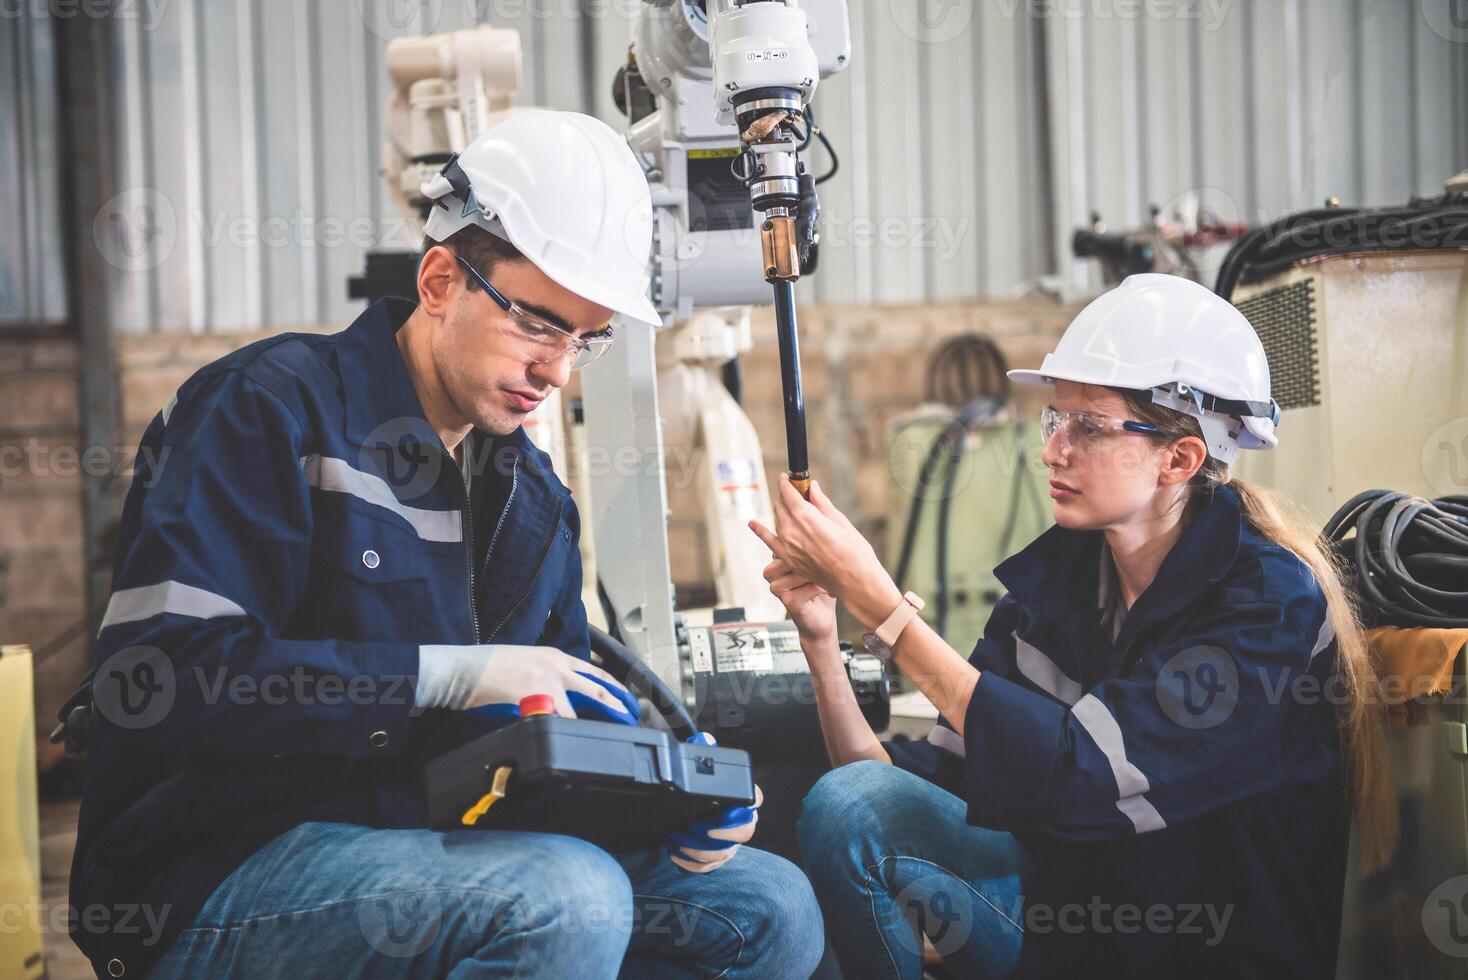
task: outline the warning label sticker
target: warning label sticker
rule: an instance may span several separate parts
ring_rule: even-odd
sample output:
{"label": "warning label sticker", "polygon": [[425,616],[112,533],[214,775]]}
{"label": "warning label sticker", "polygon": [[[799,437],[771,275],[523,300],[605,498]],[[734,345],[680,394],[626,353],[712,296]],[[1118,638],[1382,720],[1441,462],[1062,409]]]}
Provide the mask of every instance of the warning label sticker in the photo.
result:
{"label": "warning label sticker", "polygon": [[767,628],[745,624],[732,624],[713,628],[714,656],[716,668],[720,673],[739,671],[773,671],[773,653]]}
{"label": "warning label sticker", "polygon": [[690,631],[690,645],[694,670],[706,672],[713,670],[712,650],[711,643],[708,633],[701,629]]}
{"label": "warning label sticker", "polygon": [[691,160],[714,159],[729,159],[738,156],[742,150],[737,146],[730,146],[705,149],[689,149],[685,155]]}

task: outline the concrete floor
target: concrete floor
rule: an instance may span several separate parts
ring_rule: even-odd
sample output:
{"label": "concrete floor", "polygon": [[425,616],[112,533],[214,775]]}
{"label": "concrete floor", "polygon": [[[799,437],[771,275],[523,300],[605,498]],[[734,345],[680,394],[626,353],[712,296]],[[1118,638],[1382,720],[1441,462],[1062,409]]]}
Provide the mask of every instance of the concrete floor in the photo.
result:
{"label": "concrete floor", "polygon": [[45,802],[40,806],[40,843],[42,878],[42,904],[47,911],[44,947],[45,975],[48,980],[88,980],[95,975],[89,962],[67,934],[51,929],[51,910],[66,905],[68,894],[68,881],[76,837],[76,826],[79,801]]}

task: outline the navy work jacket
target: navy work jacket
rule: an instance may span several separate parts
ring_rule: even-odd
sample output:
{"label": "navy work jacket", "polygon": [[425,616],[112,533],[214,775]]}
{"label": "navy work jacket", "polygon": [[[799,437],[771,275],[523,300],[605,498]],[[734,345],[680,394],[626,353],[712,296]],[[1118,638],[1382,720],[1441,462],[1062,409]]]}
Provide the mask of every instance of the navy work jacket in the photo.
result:
{"label": "navy work jacket", "polygon": [[995,571],[1009,591],[996,607],[969,661],[981,671],[960,735],[943,720],[925,740],[889,746],[894,761],[965,799],[970,824],[1012,832],[1036,859],[1025,887],[1025,908],[1009,912],[1025,930],[1019,972],[1025,976],[1228,977],[1332,977],[1334,970],[1348,837],[1348,820],[1334,700],[1337,647],[1322,592],[1308,568],[1293,554],[1263,538],[1243,519],[1238,495],[1225,485],[1201,506],[1115,633],[1104,615],[1108,602],[1102,534],[1054,527]]}
{"label": "navy work jacket", "polygon": [[[73,936],[101,975],[142,976],[225,877],[264,843],[303,821],[336,821],[385,828],[421,827],[426,821],[421,772],[425,761],[479,732],[463,712],[413,710],[420,644],[542,644],[588,658],[576,506],[522,430],[496,439],[472,430],[460,468],[428,426],[394,338],[414,305],[384,299],[335,335],[284,334],[246,346],[192,375],[146,430],[121,523],[111,599],[94,649],[93,718],[69,899],[79,913]],[[161,938],[123,911],[144,906],[164,921]]]}

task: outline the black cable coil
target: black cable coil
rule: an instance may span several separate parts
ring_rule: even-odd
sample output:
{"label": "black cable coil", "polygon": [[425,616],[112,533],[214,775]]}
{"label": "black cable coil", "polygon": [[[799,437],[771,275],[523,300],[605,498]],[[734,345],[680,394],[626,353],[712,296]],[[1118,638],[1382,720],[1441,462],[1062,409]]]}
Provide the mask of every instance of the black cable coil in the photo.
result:
{"label": "black cable coil", "polygon": [[1345,561],[1361,601],[1363,618],[1368,626],[1383,625],[1454,628],[1468,627],[1468,496],[1451,496],[1430,500],[1404,493],[1378,489],[1359,493],[1338,510],[1321,532]]}
{"label": "black cable coil", "polygon": [[1292,214],[1254,229],[1237,241],[1224,258],[1216,278],[1215,293],[1230,301],[1236,285],[1262,281],[1306,259],[1346,253],[1468,248],[1468,192],[1451,192],[1432,198],[1412,197],[1405,206],[1384,208],[1355,208],[1334,206]]}

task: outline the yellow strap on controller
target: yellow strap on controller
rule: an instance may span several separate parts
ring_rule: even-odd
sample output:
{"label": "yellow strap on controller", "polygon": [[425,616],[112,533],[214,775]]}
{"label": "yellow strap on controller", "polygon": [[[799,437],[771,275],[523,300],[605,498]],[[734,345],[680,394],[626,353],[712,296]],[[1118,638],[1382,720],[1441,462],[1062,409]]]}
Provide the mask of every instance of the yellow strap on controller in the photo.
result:
{"label": "yellow strap on controller", "polygon": [[476,825],[478,821],[489,809],[496,802],[506,796],[508,781],[513,771],[512,766],[506,765],[501,767],[495,772],[490,790],[479,799],[474,805],[464,812],[461,821],[463,825],[471,827]]}

